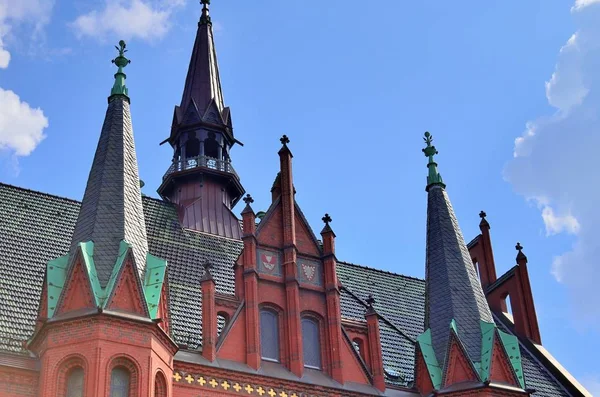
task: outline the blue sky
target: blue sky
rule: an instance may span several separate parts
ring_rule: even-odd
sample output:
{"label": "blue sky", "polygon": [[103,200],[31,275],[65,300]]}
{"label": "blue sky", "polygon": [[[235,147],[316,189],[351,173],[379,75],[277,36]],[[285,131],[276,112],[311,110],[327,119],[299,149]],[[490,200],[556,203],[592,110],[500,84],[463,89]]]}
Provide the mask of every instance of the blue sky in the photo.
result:
{"label": "blue sky", "polygon": [[[232,108],[236,137],[246,145],[234,149],[231,156],[247,190],[255,197],[255,210],[268,208],[269,190],[278,167],[279,137],[284,133],[290,136],[298,201],[317,232],[324,212],[332,214],[339,259],[419,277],[424,277],[426,202],[426,160],[421,152],[423,131],[430,130],[440,153],[437,160],[467,241],[478,234],[479,211],[485,209],[491,226],[498,274],[513,266],[517,240],[525,247],[543,342],[547,349],[595,394],[600,394],[600,372],[593,351],[600,351],[600,310],[598,290],[600,244],[593,231],[600,218],[593,205],[600,199],[595,153],[600,143],[600,26],[600,0],[532,0],[524,2],[357,1],[329,0],[325,2],[259,1],[250,2],[214,0],[211,8],[226,104]],[[180,99],[201,6],[191,0],[76,0],[57,2],[50,0],[0,0],[0,181],[77,199],[82,197],[112,83],[114,44],[126,38],[132,63],[127,69],[140,173],[146,184],[143,193],[153,196],[172,155],[169,147],[157,145],[168,136],[174,106]]]}

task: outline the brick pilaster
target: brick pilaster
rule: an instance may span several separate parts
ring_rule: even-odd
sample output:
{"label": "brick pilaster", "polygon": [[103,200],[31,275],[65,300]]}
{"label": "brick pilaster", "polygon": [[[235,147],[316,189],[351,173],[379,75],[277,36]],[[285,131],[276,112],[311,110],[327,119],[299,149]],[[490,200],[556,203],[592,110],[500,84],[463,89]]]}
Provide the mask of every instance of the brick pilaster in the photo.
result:
{"label": "brick pilaster", "polygon": [[217,316],[215,304],[215,282],[210,273],[206,274],[201,282],[202,298],[202,355],[212,363],[216,358],[217,328]]}
{"label": "brick pilaster", "polygon": [[[519,318],[515,320],[515,327],[518,333],[541,345],[541,339],[533,297],[527,267],[527,258],[520,249],[516,259],[518,266],[516,270],[516,282],[519,296],[518,300],[518,304],[513,312],[518,312]],[[519,243],[516,247],[520,247]],[[511,298],[511,303],[514,301]]]}
{"label": "brick pilaster", "polygon": [[295,225],[295,207],[292,168],[292,154],[287,145],[289,139],[284,135],[280,140],[283,146],[278,153],[280,157],[280,166],[279,183],[281,191],[282,219],[284,254],[284,266],[286,301],[286,310],[285,317],[288,328],[288,344],[290,356],[290,371],[299,377],[302,376],[304,368],[302,338],[299,283],[297,277],[297,257]]}
{"label": "brick pilaster", "polygon": [[490,285],[495,282],[497,278],[493,253],[490,232],[490,226],[485,217],[486,215],[484,211],[480,212],[481,221],[479,225],[481,233],[481,248],[480,257],[478,258],[480,277],[484,290]]}
{"label": "brick pilaster", "polygon": [[342,344],[340,296],[336,271],[335,242],[335,234],[328,224],[332,221],[327,213],[322,219],[326,224],[321,233],[323,244],[323,254],[324,278],[326,291],[327,321],[329,344],[331,352],[331,377],[341,384],[344,384],[343,362],[341,354]]}
{"label": "brick pilaster", "polygon": [[383,363],[382,352],[380,340],[380,332],[378,316],[371,306],[366,312],[365,316],[367,323],[370,360],[374,387],[381,391],[385,391],[386,390]]}
{"label": "brick pilaster", "polygon": [[261,356],[260,351],[260,325],[258,301],[258,281],[256,259],[257,255],[256,250],[256,237],[255,239],[256,226],[255,222],[256,218],[255,214],[250,205],[253,201],[249,194],[245,197],[246,206],[242,213],[244,230],[243,239],[244,247],[242,255],[242,267],[237,269],[236,278],[242,273],[243,281],[243,295],[245,300],[246,310],[246,363],[252,368],[256,370],[260,367]]}

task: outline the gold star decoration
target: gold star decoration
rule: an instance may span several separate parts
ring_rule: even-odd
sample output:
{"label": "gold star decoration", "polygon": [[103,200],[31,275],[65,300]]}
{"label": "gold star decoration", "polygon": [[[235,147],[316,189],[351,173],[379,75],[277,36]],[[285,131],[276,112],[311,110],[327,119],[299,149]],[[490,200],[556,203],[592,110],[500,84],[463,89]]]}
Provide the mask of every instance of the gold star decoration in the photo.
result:
{"label": "gold star decoration", "polygon": [[211,379],[211,381],[209,383],[213,389],[214,388],[218,385],[218,382],[214,379]]}
{"label": "gold star decoration", "polygon": [[190,385],[195,380],[192,376],[188,374],[185,379]]}
{"label": "gold star decoration", "polygon": [[246,392],[249,394],[251,394],[254,390],[250,384],[247,384],[245,388]]}
{"label": "gold star decoration", "polygon": [[296,393],[295,392],[291,394],[290,397],[298,397]]}
{"label": "gold star decoration", "polygon": [[268,393],[270,397],[275,397],[277,393],[271,388]]}
{"label": "gold star decoration", "polygon": [[223,381],[221,384],[222,387],[226,392],[230,386],[228,382],[227,381]]}
{"label": "gold star decoration", "polygon": [[259,395],[262,396],[264,396],[262,395],[266,392],[264,390],[260,385],[256,390]]}
{"label": "gold star decoration", "polygon": [[207,383],[204,377],[202,376],[200,376],[197,380],[198,383],[202,386],[203,386]]}
{"label": "gold star decoration", "polygon": [[288,394],[284,391],[282,390],[279,394],[280,397],[288,397]]}
{"label": "gold star decoration", "polygon": [[177,383],[178,382],[181,380],[182,376],[177,372],[175,372],[173,376],[173,377]]}
{"label": "gold star decoration", "polygon": [[242,388],[239,384],[240,383],[234,383],[236,384],[232,387],[237,391],[235,392],[239,392]]}

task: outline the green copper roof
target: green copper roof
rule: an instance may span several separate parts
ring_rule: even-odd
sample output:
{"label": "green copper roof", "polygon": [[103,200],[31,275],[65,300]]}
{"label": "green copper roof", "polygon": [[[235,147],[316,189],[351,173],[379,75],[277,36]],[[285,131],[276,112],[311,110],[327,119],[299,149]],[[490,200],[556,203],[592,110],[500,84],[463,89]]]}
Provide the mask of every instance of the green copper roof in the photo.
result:
{"label": "green copper roof", "polygon": [[131,61],[125,57],[126,49],[126,44],[122,39],[119,43],[119,47],[114,47],[119,51],[119,55],[112,62],[118,66],[118,70],[114,77],[115,77],[115,81],[111,91],[111,97],[117,95],[122,95],[128,97],[128,89],[125,84],[126,76],[123,70]]}
{"label": "green copper roof", "polygon": [[495,324],[482,321],[480,321],[481,330],[482,334],[481,356],[480,375],[482,381],[488,381],[490,376],[491,363],[494,341],[495,332],[496,328]]}
{"label": "green copper roof", "polygon": [[[102,288],[99,281],[94,262],[94,243],[90,241],[78,244],[79,251],[82,257],[84,268],[87,274],[97,307],[106,308],[107,301],[113,290],[128,253],[132,249],[130,244],[123,240],[119,244],[119,253],[114,267],[106,288]],[[165,279],[167,265],[166,261],[147,253],[146,275],[143,287],[145,299],[151,319],[155,319],[157,314],[160,300],[160,292]],[[67,268],[70,256],[66,255],[50,261],[47,265],[48,307],[48,318],[53,317],[59,297],[64,287],[67,274]]]}
{"label": "green copper roof", "polygon": [[498,330],[498,334],[500,337],[501,341],[508,356],[514,371],[517,376],[520,385],[524,390],[525,386],[525,382],[523,372],[521,354],[517,337],[509,334],[502,331]]}
{"label": "green copper roof", "polygon": [[428,164],[427,166],[429,170],[427,180],[427,191],[432,185],[437,185],[445,187],[441,176],[437,170],[437,164],[434,160],[434,156],[439,153],[438,152],[435,147],[431,144],[433,140],[432,136],[429,132],[425,132],[424,136],[424,140],[427,144],[426,148],[422,149],[425,156],[429,158]]}
{"label": "green copper roof", "polygon": [[53,316],[59,298],[63,290],[66,277],[66,271],[68,264],[68,255],[65,255],[48,262],[47,267],[47,280],[46,278],[47,286],[47,315],[49,319]]}
{"label": "green copper roof", "polygon": [[431,380],[435,390],[439,390],[441,386],[442,381],[442,377],[441,368],[438,363],[433,347],[431,337],[431,330],[427,329],[426,331],[417,337],[417,342],[422,353]]}
{"label": "green copper roof", "polygon": [[148,253],[144,286],[144,293],[151,319],[157,319],[158,310],[162,289],[165,279],[167,267],[167,263],[166,260],[162,259]]}

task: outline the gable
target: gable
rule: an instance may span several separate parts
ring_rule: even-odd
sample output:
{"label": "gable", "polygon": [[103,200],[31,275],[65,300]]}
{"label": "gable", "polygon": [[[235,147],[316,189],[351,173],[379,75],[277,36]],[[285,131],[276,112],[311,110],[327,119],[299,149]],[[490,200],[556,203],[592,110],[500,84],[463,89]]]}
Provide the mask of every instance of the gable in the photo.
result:
{"label": "gable", "polygon": [[69,276],[68,277],[56,310],[56,314],[61,314],[82,309],[92,309],[96,307],[92,289],[86,272],[83,266],[83,262],[80,258],[75,264]]}
{"label": "gable", "polygon": [[119,273],[115,284],[112,290],[109,298],[105,305],[106,309],[120,311],[145,316],[147,309],[143,306],[145,303],[145,297],[140,285],[139,279],[130,249]]}

